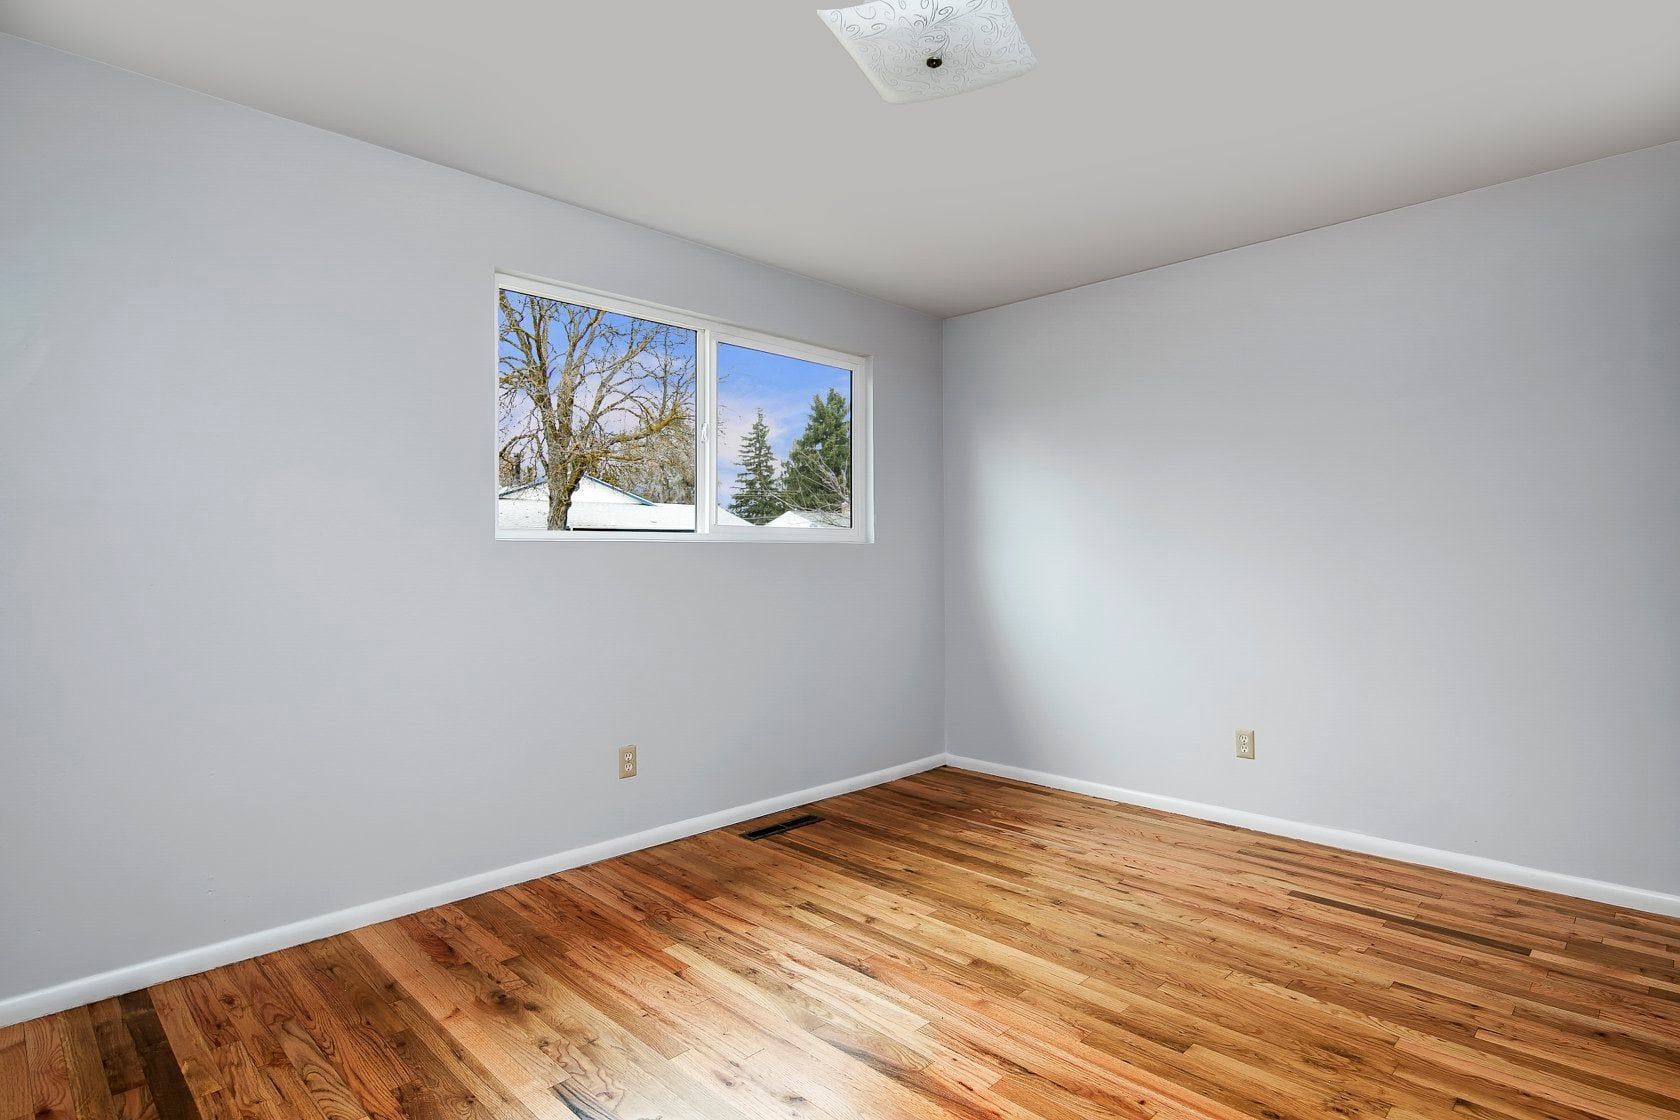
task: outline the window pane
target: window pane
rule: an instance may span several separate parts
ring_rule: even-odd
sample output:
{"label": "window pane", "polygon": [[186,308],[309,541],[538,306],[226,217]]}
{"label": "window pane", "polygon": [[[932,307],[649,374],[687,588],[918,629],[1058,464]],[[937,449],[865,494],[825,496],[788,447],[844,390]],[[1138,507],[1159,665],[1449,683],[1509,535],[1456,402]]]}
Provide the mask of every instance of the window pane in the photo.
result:
{"label": "window pane", "polygon": [[510,290],[501,290],[498,357],[497,523],[499,528],[580,531],[694,531],[696,527],[695,442],[696,331]]}
{"label": "window pane", "polygon": [[819,530],[850,527],[852,504],[852,386],[850,370],[729,344],[718,345],[718,524]]}

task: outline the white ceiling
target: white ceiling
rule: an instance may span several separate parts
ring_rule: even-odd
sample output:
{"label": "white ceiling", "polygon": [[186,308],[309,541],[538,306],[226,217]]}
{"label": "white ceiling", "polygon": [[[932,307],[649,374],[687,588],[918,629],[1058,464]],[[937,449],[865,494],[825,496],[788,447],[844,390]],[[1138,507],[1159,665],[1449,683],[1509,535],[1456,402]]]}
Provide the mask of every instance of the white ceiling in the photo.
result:
{"label": "white ceiling", "polygon": [[1636,0],[1012,0],[1041,66],[1025,78],[950,99],[902,106],[883,103],[814,12],[817,0],[291,0],[275,3],[186,0],[0,0],[0,29],[944,316],[982,308],[1680,138],[1680,1]]}

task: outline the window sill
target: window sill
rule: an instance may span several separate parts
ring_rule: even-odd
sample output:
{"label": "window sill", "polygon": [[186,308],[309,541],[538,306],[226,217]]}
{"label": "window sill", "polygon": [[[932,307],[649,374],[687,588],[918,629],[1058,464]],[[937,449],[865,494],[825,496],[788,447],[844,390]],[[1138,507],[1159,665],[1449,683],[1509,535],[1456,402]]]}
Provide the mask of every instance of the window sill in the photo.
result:
{"label": "window sill", "polygon": [[636,531],[594,530],[566,531],[497,529],[495,540],[526,542],[642,541],[747,544],[809,544],[813,545],[868,544],[873,542],[860,528],[842,530],[762,530],[750,533],[716,531],[709,533],[682,531]]}

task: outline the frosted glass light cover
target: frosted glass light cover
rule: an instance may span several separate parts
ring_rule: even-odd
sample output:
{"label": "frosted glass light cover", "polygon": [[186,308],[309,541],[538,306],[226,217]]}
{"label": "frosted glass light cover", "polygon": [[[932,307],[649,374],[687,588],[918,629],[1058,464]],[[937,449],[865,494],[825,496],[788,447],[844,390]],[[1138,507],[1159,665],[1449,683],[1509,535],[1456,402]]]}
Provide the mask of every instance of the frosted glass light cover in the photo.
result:
{"label": "frosted glass light cover", "polygon": [[[818,12],[885,100],[899,103],[939,98],[1002,82],[1032,70],[1038,63],[1014,19],[1007,0],[874,0],[851,7]],[[938,66],[929,66],[929,59],[938,59]]]}

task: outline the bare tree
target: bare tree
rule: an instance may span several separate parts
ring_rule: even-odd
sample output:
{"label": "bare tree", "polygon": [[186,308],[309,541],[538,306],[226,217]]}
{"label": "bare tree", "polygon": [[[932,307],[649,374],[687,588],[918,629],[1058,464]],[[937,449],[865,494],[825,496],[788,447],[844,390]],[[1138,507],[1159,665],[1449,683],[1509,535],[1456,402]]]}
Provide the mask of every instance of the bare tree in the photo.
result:
{"label": "bare tree", "polygon": [[598,473],[603,481],[656,502],[692,503],[695,499],[695,433],[692,423],[687,418],[649,438],[639,457],[614,459]]}
{"label": "bare tree", "polygon": [[524,485],[535,481],[539,477],[540,469],[538,462],[540,451],[537,438],[534,434],[529,433],[508,438],[498,450],[498,486],[504,488]]}
{"label": "bare tree", "polygon": [[498,478],[517,479],[540,468],[549,485],[548,529],[564,529],[576,488],[587,473],[622,486],[627,479],[660,492],[653,500],[694,501],[695,338],[692,331],[523,293],[504,291],[500,294],[499,425]]}
{"label": "bare tree", "polygon": [[780,480],[781,497],[785,508],[800,512],[818,523],[828,525],[848,525],[850,521],[852,458],[850,403],[845,395],[831,386],[825,395],[814,395],[805,427],[792,446]]}
{"label": "bare tree", "polygon": [[803,480],[805,484],[795,498],[787,498],[789,488],[783,487],[784,499],[788,508],[821,525],[845,527],[850,526],[851,481],[849,471],[843,473],[826,462],[811,463]]}

